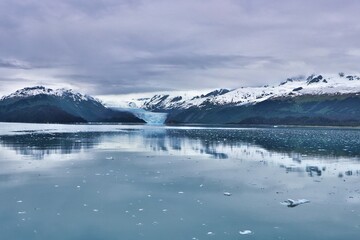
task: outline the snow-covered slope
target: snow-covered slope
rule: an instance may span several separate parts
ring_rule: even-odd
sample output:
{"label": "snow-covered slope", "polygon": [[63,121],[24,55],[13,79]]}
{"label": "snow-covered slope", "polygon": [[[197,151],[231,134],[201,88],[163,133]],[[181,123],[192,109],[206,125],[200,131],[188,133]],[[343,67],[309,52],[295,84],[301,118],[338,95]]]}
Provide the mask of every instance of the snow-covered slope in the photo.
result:
{"label": "snow-covered slope", "polygon": [[90,96],[81,94],[70,89],[65,89],[63,88],[59,89],[55,89],[55,90],[41,86],[37,86],[33,87],[29,87],[18,90],[10,95],[4,96],[0,100],[12,99],[25,98],[33,96],[41,95],[45,95],[61,97],[68,97],[72,99],[74,101],[99,101]]}
{"label": "snow-covered slope", "polygon": [[220,89],[201,94],[191,94],[191,92],[183,94],[173,93],[157,94],[150,98],[135,99],[132,101],[128,102],[129,105],[150,110],[162,110],[183,109],[187,109],[194,106],[200,108],[211,105],[219,106],[222,105],[228,105],[239,106],[247,104],[255,104],[271,98],[275,98],[288,96],[311,95],[319,95],[328,94],[332,95],[339,94],[357,93],[360,92],[360,77],[357,75],[344,75],[340,74],[316,75],[314,74],[307,77],[302,77],[290,78],[283,82],[277,86],[249,87],[238,88],[233,90]]}
{"label": "snow-covered slope", "polygon": [[91,122],[120,122],[143,123],[143,121],[126,111],[119,111],[107,108],[98,100],[90,96],[79,93],[72,90],[64,89],[59,89],[55,90],[41,86],[37,86],[35,87],[29,87],[21,89],[9,95],[5,96],[0,99],[0,121],[7,122],[20,122],[55,123]]}

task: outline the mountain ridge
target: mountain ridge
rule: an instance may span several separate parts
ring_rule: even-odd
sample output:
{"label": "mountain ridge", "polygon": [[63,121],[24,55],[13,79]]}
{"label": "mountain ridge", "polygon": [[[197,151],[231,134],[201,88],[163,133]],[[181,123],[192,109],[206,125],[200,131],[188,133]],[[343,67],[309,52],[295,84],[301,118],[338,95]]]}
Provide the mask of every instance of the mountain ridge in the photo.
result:
{"label": "mountain ridge", "polygon": [[[161,94],[157,94],[150,98],[136,99],[130,100],[129,104],[135,104],[137,107],[152,111],[164,111],[178,109],[185,109],[193,107],[199,107],[208,106],[209,104],[216,105],[238,105],[253,104],[264,101],[270,98],[282,97],[289,96],[308,95],[337,94],[356,93],[360,92],[360,77],[354,74],[350,75],[334,74],[327,75],[321,74],[313,74],[308,77],[302,76],[290,78],[276,86],[250,87],[243,87],[230,90],[226,89],[217,89],[211,92],[198,95],[193,95],[189,94],[186,96],[168,93]],[[217,91],[224,91],[220,94],[210,94]]]}
{"label": "mountain ridge", "polygon": [[251,87],[244,87],[230,90],[223,88],[217,89],[202,93],[194,91],[190,92],[156,94],[151,97],[143,97],[126,101],[127,108],[117,107],[108,107],[101,101],[93,97],[76,92],[70,89],[52,89],[41,86],[29,87],[18,90],[11,94],[0,98],[0,121],[31,122],[60,122],[64,123],[81,122],[118,122],[145,123],[139,118],[146,113],[135,110],[143,109],[155,113],[167,113],[160,118],[166,117],[166,123],[186,124],[190,123],[213,124],[251,124],[296,125],[360,125],[360,77],[354,74],[347,75],[341,73],[337,75],[313,74],[307,77],[301,76],[289,78],[275,86]]}
{"label": "mountain ridge", "polygon": [[346,75],[341,73],[337,75],[313,74],[307,77],[302,76],[290,78],[276,86],[250,87],[246,87],[223,91],[218,90],[210,91],[223,94],[202,94],[194,96],[190,94],[184,95],[172,95],[171,93],[159,94],[149,98],[137,99],[129,102],[132,106],[136,106],[154,112],[163,112],[168,113],[167,123],[185,124],[190,123],[215,124],[270,124],[274,125],[278,124],[285,125],[353,125],[360,126],[360,105],[360,77],[357,75]]}
{"label": "mountain ridge", "polygon": [[119,122],[140,123],[144,123],[144,121],[138,118],[131,113],[126,111],[117,111],[107,108],[98,100],[88,95],[81,94],[70,89],[58,89],[54,90],[43,86],[37,86],[33,87],[27,87],[16,91],[8,95],[4,96],[0,99],[0,121],[7,122],[23,122],[46,123],[66,123],[89,122]]}

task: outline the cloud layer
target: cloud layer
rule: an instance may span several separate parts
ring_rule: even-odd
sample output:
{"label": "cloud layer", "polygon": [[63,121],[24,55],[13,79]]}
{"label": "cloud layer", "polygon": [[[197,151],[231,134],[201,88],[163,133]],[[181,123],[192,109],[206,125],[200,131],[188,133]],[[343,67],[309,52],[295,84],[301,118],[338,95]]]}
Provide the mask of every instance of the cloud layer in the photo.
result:
{"label": "cloud layer", "polygon": [[92,94],[111,94],[180,89],[193,89],[227,87],[231,88],[253,85],[262,85],[276,83],[289,76],[317,72],[359,72],[358,63],[360,59],[360,22],[358,18],[359,0],[325,0],[312,1],[284,0],[275,1],[259,0],[212,0],[204,1],[184,0],[180,1],[162,0],[143,1],[139,0],[111,0],[93,1],[83,0],[75,1],[2,0],[0,4],[0,73],[1,95],[20,87],[42,84],[55,87],[71,87]]}

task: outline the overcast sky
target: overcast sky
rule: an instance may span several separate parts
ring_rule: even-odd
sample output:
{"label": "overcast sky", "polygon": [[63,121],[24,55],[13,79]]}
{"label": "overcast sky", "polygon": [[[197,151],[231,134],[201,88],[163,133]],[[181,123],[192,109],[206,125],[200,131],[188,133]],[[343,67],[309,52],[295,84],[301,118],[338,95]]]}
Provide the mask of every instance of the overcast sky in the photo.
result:
{"label": "overcast sky", "polygon": [[313,73],[359,72],[360,52],[360,23],[359,19],[360,1],[354,0],[206,0],[104,0],[100,1],[80,0],[0,0],[0,95],[5,94],[22,87],[38,85],[73,88],[82,92],[99,95],[159,91],[251,86],[277,83],[291,76]]}

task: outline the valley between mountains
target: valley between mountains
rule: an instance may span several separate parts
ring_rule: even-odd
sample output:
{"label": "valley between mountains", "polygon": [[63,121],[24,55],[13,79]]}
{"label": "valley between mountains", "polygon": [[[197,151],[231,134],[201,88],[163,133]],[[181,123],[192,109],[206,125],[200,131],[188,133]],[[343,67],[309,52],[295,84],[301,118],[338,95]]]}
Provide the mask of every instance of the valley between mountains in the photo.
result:
{"label": "valley between mountains", "polygon": [[309,125],[332,126],[360,126],[360,76],[341,74],[326,75],[314,74],[306,77],[302,76],[294,78],[289,78],[276,86],[248,87],[243,87],[235,89],[218,89],[202,93],[192,91],[160,93],[135,99],[116,99],[112,101],[102,100],[67,89],[59,89],[55,90],[41,86],[23,88],[0,99],[0,121],[5,122],[63,123],[112,122],[122,123],[191,124],[229,124],[252,125]]}

